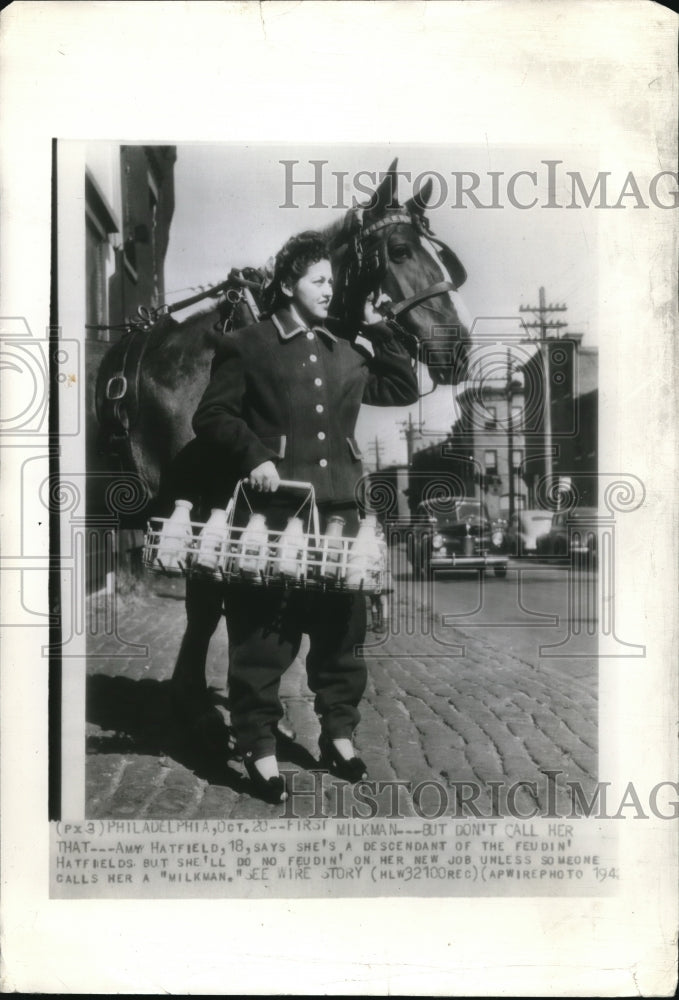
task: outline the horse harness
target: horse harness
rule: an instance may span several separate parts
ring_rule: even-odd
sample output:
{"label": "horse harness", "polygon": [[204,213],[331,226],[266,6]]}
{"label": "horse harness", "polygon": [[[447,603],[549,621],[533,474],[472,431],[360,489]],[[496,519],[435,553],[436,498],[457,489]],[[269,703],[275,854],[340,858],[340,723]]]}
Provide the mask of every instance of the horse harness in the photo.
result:
{"label": "horse harness", "polygon": [[253,292],[261,287],[261,276],[253,267],[242,270],[233,269],[226,281],[182,301],[157,308],[139,306],[135,316],[119,327],[96,327],[100,329],[123,329],[123,335],[104,356],[99,370],[95,395],[95,406],[99,429],[99,448],[118,459],[122,470],[138,472],[131,449],[130,432],[138,416],[139,404],[140,374],[144,355],[149,345],[149,334],[174,313],[209,297],[215,298],[224,293],[227,307],[215,328],[223,334],[229,330],[234,312],[239,303],[244,302],[250,309],[256,321],[261,314]]}

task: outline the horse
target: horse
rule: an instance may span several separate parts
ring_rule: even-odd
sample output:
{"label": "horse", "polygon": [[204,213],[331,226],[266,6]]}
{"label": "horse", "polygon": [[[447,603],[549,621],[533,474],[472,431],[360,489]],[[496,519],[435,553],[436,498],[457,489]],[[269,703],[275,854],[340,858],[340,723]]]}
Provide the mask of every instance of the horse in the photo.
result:
{"label": "horse", "polygon": [[[356,330],[366,293],[380,289],[392,300],[385,317],[414,359],[425,365],[434,386],[456,384],[465,377],[469,346],[469,328],[463,321],[457,290],[467,275],[455,254],[432,233],[426,214],[426,202],[431,193],[431,181],[401,207],[398,201],[398,178],[395,159],[366,204],[353,207],[321,233],[328,242],[336,285],[329,313]],[[98,371],[96,394],[100,452],[116,459],[119,470],[137,475],[146,502],[136,507],[146,519],[162,492],[163,477],[172,461],[193,437],[191,420],[208,382],[211,363],[225,325],[243,326],[258,319],[257,295],[229,294],[228,286],[224,301],[179,323],[167,314],[133,329],[107,352]],[[255,280],[241,284],[249,291],[262,286]]]}

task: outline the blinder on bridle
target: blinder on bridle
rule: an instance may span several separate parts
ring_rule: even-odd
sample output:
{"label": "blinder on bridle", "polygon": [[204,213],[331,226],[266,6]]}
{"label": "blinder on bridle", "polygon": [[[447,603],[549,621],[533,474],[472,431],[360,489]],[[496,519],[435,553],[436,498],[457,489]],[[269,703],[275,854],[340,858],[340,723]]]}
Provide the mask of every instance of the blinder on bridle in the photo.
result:
{"label": "blinder on bridle", "polygon": [[[419,347],[419,340],[398,322],[398,317],[433,297],[457,290],[466,281],[466,270],[455,253],[431,232],[428,220],[423,212],[409,212],[397,208],[387,210],[384,216],[374,222],[363,225],[361,212],[354,216],[359,225],[348,241],[348,250],[341,289],[340,304],[342,312],[349,320],[361,321],[357,312],[366,296],[379,288],[387,276],[388,266],[387,229],[395,225],[402,224],[413,226],[421,239],[429,243],[444,273],[449,278],[431,284],[421,291],[385,308],[383,313],[387,322],[412,355],[416,358]],[[370,239],[380,232],[383,236],[375,242]],[[374,243],[370,248],[366,245],[369,241]]]}

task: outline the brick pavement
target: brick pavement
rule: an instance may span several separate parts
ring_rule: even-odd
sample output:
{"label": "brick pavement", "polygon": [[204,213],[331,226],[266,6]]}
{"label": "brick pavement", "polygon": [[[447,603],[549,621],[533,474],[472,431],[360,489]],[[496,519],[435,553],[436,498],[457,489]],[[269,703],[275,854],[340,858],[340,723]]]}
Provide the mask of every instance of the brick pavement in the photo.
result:
{"label": "brick pavement", "polygon": [[[356,738],[357,749],[368,765],[371,781],[410,781],[411,789],[421,782],[440,781],[451,812],[470,791],[458,783],[469,782],[479,789],[475,805],[486,815],[492,810],[490,794],[503,795],[512,782],[535,782],[536,788],[518,788],[515,806],[522,811],[546,804],[547,782],[540,769],[561,770],[556,789],[556,803],[566,808],[563,781],[580,781],[589,796],[597,778],[597,688],[595,667],[570,675],[567,664],[547,660],[530,663],[493,644],[493,630],[422,628],[408,631],[406,609],[393,600],[392,615],[397,627],[384,636],[369,632],[367,650],[369,681]],[[99,634],[89,638],[87,730],[87,816],[94,818],[248,818],[277,815],[284,807],[268,805],[253,797],[242,767],[229,750],[226,729],[219,725],[199,739],[178,727],[169,708],[168,681],[184,627],[183,580],[160,580],[119,601],[117,635]],[[318,727],[303,665],[303,651],[283,679],[281,692],[287,719],[296,732],[296,741],[280,749],[281,766],[294,773],[295,787],[305,792],[316,787],[309,771],[316,766]],[[209,649],[208,676],[218,711],[225,720],[226,628],[220,625]],[[326,774],[322,779],[322,810],[333,816],[340,784]],[[417,804],[427,813],[436,811],[438,791],[429,787]],[[412,815],[414,804],[408,788],[399,793],[402,810]],[[125,643],[147,644],[148,656],[129,656]],[[298,806],[307,816],[319,803],[307,794]],[[504,782],[503,790],[492,793],[492,782]]]}

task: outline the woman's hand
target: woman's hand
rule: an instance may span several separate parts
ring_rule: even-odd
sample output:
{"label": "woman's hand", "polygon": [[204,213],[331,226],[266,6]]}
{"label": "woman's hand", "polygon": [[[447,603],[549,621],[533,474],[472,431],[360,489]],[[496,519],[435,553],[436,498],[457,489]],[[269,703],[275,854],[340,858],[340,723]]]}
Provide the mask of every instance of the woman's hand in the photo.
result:
{"label": "woman's hand", "polygon": [[384,320],[384,315],[385,307],[392,302],[389,296],[382,292],[378,292],[376,298],[376,293],[371,293],[367,298],[364,308],[364,316],[363,321],[365,325],[373,325]]}
{"label": "woman's hand", "polygon": [[269,460],[261,464],[251,471],[248,478],[248,483],[254,490],[264,492],[274,492],[278,489],[280,482],[280,478],[275,464]]}

